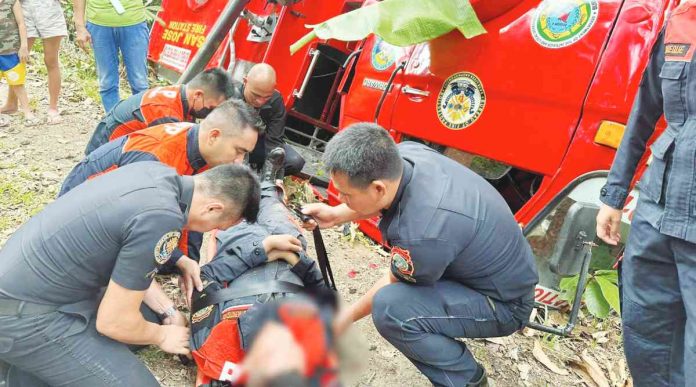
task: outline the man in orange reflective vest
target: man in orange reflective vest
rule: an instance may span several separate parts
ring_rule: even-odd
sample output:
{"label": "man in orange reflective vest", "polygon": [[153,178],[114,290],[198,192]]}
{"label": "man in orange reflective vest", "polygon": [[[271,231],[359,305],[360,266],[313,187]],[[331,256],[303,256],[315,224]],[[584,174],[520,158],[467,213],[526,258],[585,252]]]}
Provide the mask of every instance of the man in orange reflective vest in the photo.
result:
{"label": "man in orange reflective vest", "polygon": [[203,119],[216,107],[233,96],[234,91],[232,77],[223,70],[214,67],[199,74],[187,84],[158,87],[141,92],[121,101],[100,121],[85,150],[86,155],[110,141],[139,130],[149,127],[171,122],[193,122],[196,118]]}

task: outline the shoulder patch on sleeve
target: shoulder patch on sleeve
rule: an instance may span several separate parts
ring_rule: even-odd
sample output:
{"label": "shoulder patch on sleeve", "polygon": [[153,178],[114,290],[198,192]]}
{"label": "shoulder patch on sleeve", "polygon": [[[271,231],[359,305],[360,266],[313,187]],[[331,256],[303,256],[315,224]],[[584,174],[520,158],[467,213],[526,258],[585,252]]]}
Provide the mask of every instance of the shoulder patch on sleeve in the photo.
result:
{"label": "shoulder patch on sleeve", "polygon": [[181,234],[181,232],[177,230],[173,230],[163,235],[160,239],[155,246],[154,251],[154,257],[157,264],[161,265],[167,262],[178,245]]}
{"label": "shoulder patch on sleeve", "polygon": [[415,273],[415,268],[409,251],[400,247],[393,246],[391,250],[391,264],[395,270],[395,273],[405,280],[411,282],[415,283],[416,282],[412,275]]}

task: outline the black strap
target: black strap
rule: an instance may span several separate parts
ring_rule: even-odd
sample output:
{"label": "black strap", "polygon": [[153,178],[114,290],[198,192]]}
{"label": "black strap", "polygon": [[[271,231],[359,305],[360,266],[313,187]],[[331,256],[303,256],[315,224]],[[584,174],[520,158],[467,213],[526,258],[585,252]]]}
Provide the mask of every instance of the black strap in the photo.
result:
{"label": "black strap", "polygon": [[315,248],[318,262],[324,281],[327,287],[337,292],[337,289],[330,264],[327,253],[320,230],[318,226],[313,229],[313,236],[315,244]]}
{"label": "black strap", "polygon": [[202,293],[200,297],[193,302],[192,309],[192,314],[206,307],[239,298],[259,295],[263,294],[280,293],[298,293],[304,290],[302,286],[286,281],[274,280],[266,282],[250,285],[244,285],[244,287],[238,288],[233,286],[209,293],[207,292]]}

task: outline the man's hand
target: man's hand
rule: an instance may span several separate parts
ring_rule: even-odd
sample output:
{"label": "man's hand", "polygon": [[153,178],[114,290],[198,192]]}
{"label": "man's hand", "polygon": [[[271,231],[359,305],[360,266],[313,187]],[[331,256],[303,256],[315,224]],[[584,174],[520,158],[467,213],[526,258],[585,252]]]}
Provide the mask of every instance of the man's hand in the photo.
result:
{"label": "man's hand", "polygon": [[263,246],[265,251],[267,255],[274,250],[286,251],[299,253],[302,249],[302,245],[299,239],[290,235],[272,235],[265,238],[263,242]]}
{"label": "man's hand", "polygon": [[92,42],[91,35],[88,31],[84,26],[76,27],[76,39],[79,47],[88,53]]}
{"label": "man's hand", "polygon": [[299,256],[295,253],[288,251],[276,250],[272,250],[267,254],[268,258],[268,263],[276,260],[281,259],[293,266],[299,261]]}
{"label": "man's hand", "polygon": [[190,333],[189,328],[176,325],[163,325],[160,327],[161,331],[161,338],[158,347],[165,352],[175,354],[186,355],[190,353],[189,346],[189,341]]}
{"label": "man's hand", "polygon": [[334,335],[339,336],[346,332],[353,322],[354,322],[352,310],[352,307],[344,307],[337,313],[334,319],[333,323],[333,327]]}
{"label": "man's hand", "polygon": [[20,61],[25,64],[29,62],[29,52],[27,46],[24,44],[22,44],[19,49],[18,54]]}
{"label": "man's hand", "polygon": [[335,207],[332,207],[324,203],[314,203],[305,205],[302,209],[303,214],[313,217],[314,219],[304,223],[303,227],[308,230],[312,230],[318,226],[323,229],[335,226],[341,222],[339,215],[335,209]]}
{"label": "man's hand", "polygon": [[617,245],[620,241],[621,237],[620,232],[620,227],[622,211],[611,207],[603,203],[596,218],[597,223],[596,228],[597,236],[605,242],[611,245]]}
{"label": "man's hand", "polygon": [[168,317],[162,321],[162,325],[173,325],[183,327],[188,327],[188,321],[186,317],[184,316],[182,312],[177,310],[173,316],[169,317]]}
{"label": "man's hand", "polygon": [[181,291],[185,296],[186,302],[189,308],[194,287],[200,292],[203,290],[203,285],[200,276],[200,267],[197,262],[184,255],[177,261],[176,265],[180,270],[182,274],[180,280]]}

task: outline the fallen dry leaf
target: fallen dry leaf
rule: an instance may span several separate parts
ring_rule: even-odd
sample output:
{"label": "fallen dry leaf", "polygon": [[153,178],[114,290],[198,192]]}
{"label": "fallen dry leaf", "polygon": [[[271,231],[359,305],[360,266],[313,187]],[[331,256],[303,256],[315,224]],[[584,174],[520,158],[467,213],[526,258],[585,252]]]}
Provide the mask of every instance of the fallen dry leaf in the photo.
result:
{"label": "fallen dry leaf", "polygon": [[540,343],[537,341],[535,341],[532,353],[536,360],[537,360],[550,370],[555,373],[561,375],[568,375],[568,371],[558,366],[549,359],[542,349]]}
{"label": "fallen dry leaf", "polygon": [[582,369],[577,363],[571,363],[572,368],[573,366],[573,371],[578,375],[587,386],[592,387],[596,386],[596,384],[592,379],[589,374]]}
{"label": "fallen dry leaf", "polygon": [[593,381],[596,386],[603,387],[610,387],[609,383],[604,374],[604,373],[595,360],[590,357],[585,349],[580,356],[582,361],[572,360],[571,359],[571,363],[581,369],[589,375]]}

